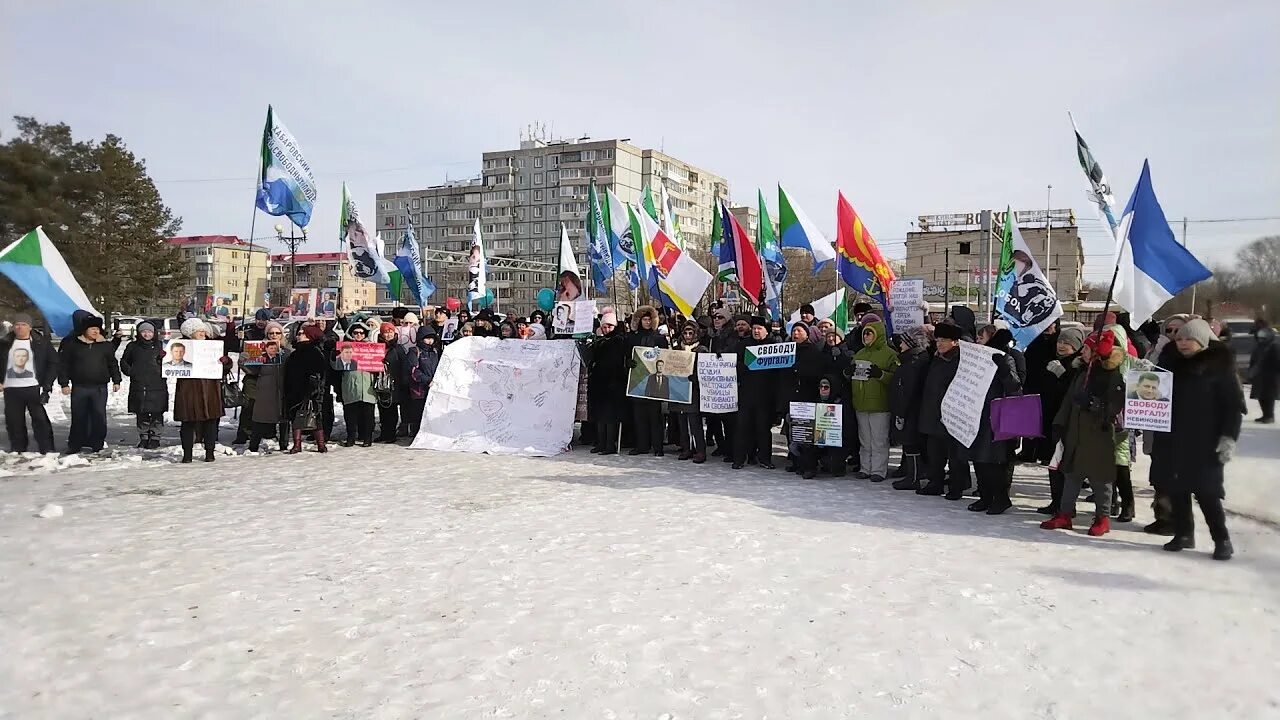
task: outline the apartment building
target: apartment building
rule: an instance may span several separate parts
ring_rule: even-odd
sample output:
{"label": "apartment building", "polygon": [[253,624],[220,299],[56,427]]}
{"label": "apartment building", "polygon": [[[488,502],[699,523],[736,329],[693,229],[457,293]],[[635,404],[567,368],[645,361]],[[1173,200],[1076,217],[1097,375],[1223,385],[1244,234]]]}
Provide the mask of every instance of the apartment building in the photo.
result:
{"label": "apartment building", "polygon": [[[178,247],[191,272],[192,283],[183,288],[180,306],[195,312],[200,312],[212,304],[212,299],[220,296],[226,299],[238,315],[240,306],[245,305],[250,309],[261,307],[268,288],[268,249],[262,246],[250,246],[249,242],[232,235],[175,236],[167,239],[168,244]],[[152,310],[169,312],[171,308],[158,306]]]}
{"label": "apartment building", "polygon": [[[599,194],[610,188],[623,202],[640,202],[645,186],[652,187],[656,202],[660,187],[666,187],[675,220],[687,246],[706,248],[710,238],[713,197],[728,198],[729,188],[725,179],[660,151],[641,149],[625,139],[603,140],[580,139],[559,141],[523,140],[518,149],[483,152],[479,177],[416,190],[377,194],[376,227],[389,252],[394,250],[411,219],[421,247],[464,253],[471,243],[474,223],[479,218],[488,256],[495,258],[515,258],[541,263],[552,269],[557,265],[562,224],[567,231],[581,267],[588,267],[585,233],[590,182],[594,180]],[[491,269],[486,278],[500,309],[527,313],[535,304],[537,290],[554,285],[554,274],[531,270]],[[428,273],[439,288],[434,300],[441,302],[448,297],[464,298],[468,277],[462,263],[445,263],[443,268],[428,259]],[[618,274],[619,297],[625,295],[625,278]]]}
{"label": "apartment building", "polygon": [[271,307],[279,307],[286,304],[291,289],[296,288],[341,288],[338,314],[355,312],[376,304],[378,300],[378,285],[355,276],[344,254],[337,252],[320,252],[316,253],[299,253],[291,258],[289,254],[275,254],[270,256],[270,285]]}

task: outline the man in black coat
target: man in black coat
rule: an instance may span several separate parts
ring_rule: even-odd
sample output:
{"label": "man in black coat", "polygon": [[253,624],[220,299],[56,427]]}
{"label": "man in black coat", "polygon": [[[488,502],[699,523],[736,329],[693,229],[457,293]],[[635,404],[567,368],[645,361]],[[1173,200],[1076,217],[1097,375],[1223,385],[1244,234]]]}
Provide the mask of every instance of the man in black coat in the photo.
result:
{"label": "man in black coat", "polygon": [[927,484],[915,492],[921,495],[942,495],[948,481],[947,468],[950,464],[950,486],[946,494],[947,499],[959,500],[971,485],[971,479],[966,448],[950,436],[942,421],[941,404],[958,368],[960,351],[959,346],[963,331],[958,325],[943,322],[935,327],[936,352],[930,362],[924,383],[919,412],[919,431],[925,438],[925,453],[927,461]]}
{"label": "man in black coat", "polygon": [[1280,385],[1280,345],[1276,341],[1276,333],[1268,321],[1259,317],[1255,322],[1254,334],[1256,339],[1256,344],[1251,354],[1248,372],[1248,379],[1251,386],[1250,397],[1258,400],[1261,410],[1261,415],[1255,422],[1269,424],[1275,422],[1274,410]]}
{"label": "man in black coat", "polygon": [[[727,354],[736,355],[741,344],[750,339],[750,317],[746,315],[731,316],[726,309],[716,309],[713,319],[713,328],[710,346],[710,352],[720,355]],[[731,413],[707,413],[707,429],[709,442],[713,439],[717,448],[710,455],[721,456],[724,462],[732,462],[735,446],[736,412]]]}
{"label": "man in black coat", "polygon": [[925,439],[919,429],[920,406],[931,357],[928,346],[928,339],[923,327],[918,326],[907,329],[898,336],[900,366],[894,375],[890,398],[890,410],[902,449],[902,459],[898,473],[902,478],[892,483],[895,490],[917,490],[921,488],[920,480],[924,475],[924,469],[921,459],[924,451]]}
{"label": "man in black coat", "polygon": [[747,370],[745,354],[748,348],[772,342],[770,338],[770,322],[764,318],[758,316],[751,319],[752,337],[739,348],[738,363],[739,397],[733,467],[739,469],[749,462],[757,462],[763,469],[773,469],[772,454],[772,425],[774,414],[779,410],[782,370]]}
{"label": "man in black coat", "polygon": [[103,319],[83,310],[73,312],[73,325],[77,334],[63,339],[59,347],[59,374],[58,381],[64,395],[71,395],[71,422],[67,446],[63,454],[74,454],[87,446],[94,452],[100,452],[105,446],[107,430],[106,410],[107,394],[107,382],[111,383],[112,392],[119,391],[121,374],[112,343],[102,336]]}
{"label": "man in black coat", "polygon": [[43,454],[54,452],[52,427],[45,408],[58,373],[56,357],[50,344],[44,336],[33,333],[32,318],[23,312],[14,317],[12,331],[0,339],[0,386],[3,390],[6,428],[12,452],[27,452],[29,447],[26,419],[29,414],[38,452]]}
{"label": "man in black coat", "polygon": [[615,311],[606,311],[600,319],[600,335],[591,341],[588,367],[588,416],[596,424],[595,443],[590,452],[605,455],[618,453],[618,438],[622,416],[622,409],[626,407],[627,355],[629,349],[625,332],[619,328]]}

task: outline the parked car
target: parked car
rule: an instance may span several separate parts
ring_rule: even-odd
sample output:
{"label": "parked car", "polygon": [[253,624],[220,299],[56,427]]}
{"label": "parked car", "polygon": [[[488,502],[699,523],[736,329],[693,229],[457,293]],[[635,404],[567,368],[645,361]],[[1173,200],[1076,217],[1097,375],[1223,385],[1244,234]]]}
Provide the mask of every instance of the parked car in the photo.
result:
{"label": "parked car", "polygon": [[1220,338],[1234,354],[1238,373],[1242,378],[1246,377],[1252,352],[1258,343],[1254,331],[1255,327],[1254,320],[1247,318],[1228,318],[1221,321],[1223,330]]}

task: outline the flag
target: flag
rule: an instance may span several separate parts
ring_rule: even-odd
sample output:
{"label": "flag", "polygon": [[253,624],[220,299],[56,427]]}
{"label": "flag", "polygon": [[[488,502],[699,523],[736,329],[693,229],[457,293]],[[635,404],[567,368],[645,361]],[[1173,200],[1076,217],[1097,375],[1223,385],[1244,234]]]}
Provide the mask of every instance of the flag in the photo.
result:
{"label": "flag", "polygon": [[712,210],[712,227],[709,252],[713,256],[718,258],[724,231],[720,201],[718,197],[713,197]]}
{"label": "flag", "polygon": [[652,300],[661,307],[672,308],[676,307],[675,303],[665,296],[659,283],[659,279],[652,267],[654,259],[653,249],[650,243],[654,235],[647,233],[640,217],[645,217],[656,226],[657,222],[644,209],[633,206],[628,206],[630,213],[629,218],[632,228],[631,233],[635,243],[637,274],[639,284],[647,288]]}
{"label": "flag", "polygon": [[469,254],[467,267],[469,280],[467,296],[469,303],[481,301],[485,299],[488,290],[486,280],[487,270],[486,266],[487,260],[484,253],[480,222],[478,217],[474,223],[472,244]]}
{"label": "flag", "polygon": [[1024,349],[1050,325],[1063,315],[1063,309],[1052,286],[1038,264],[1020,233],[1011,207],[1006,213],[995,301],[996,314],[1005,319],[1018,349]]}
{"label": "flag", "polygon": [[[435,285],[427,276],[420,255],[419,247],[411,220],[410,220],[401,240],[394,259],[394,264],[397,269],[396,273],[406,282],[417,306],[425,305],[429,298],[437,289]],[[398,301],[400,297],[399,283],[393,277],[392,294]]]}
{"label": "flag", "polygon": [[607,218],[601,205],[593,178],[589,185],[588,215],[585,227],[588,252],[592,270],[591,277],[597,293],[604,294],[607,290],[607,280],[612,277],[624,258],[618,245],[613,242],[607,227]]}
{"label": "flag", "polygon": [[1115,301],[1131,313],[1131,326],[1139,325],[1147,320],[1166,302],[1183,289],[1211,277],[1212,273],[1189,251],[1177,242],[1153,190],[1148,163],[1144,159],[1144,165],[1138,182],[1123,212],[1117,231],[1119,244],[1117,260],[1118,273],[1114,289]]}
{"label": "flag", "polygon": [[636,266],[636,253],[627,206],[619,200],[612,190],[608,189],[606,193],[605,213],[607,218],[606,227],[609,233],[610,243],[617,251],[621,258],[627,261],[628,281],[632,290],[636,290],[639,286],[639,272]]}
{"label": "flag", "polygon": [[1106,221],[1113,236],[1117,235],[1118,221],[1115,214],[1115,198],[1109,183],[1100,167],[1080,133],[1072,115],[1069,113],[1076,140],[1078,160],[1090,184],[1090,199],[1098,213]]}
{"label": "flag", "polygon": [[562,221],[562,229],[559,252],[559,269],[556,293],[556,300],[561,301],[569,301],[584,297],[581,275],[573,248],[565,225]]}
{"label": "flag", "polygon": [[275,216],[288,216],[297,227],[307,227],[317,198],[314,178],[310,166],[303,157],[296,140],[274,114],[270,104],[260,150],[261,160],[260,178],[256,196],[256,206],[267,214]]}
{"label": "flag", "polygon": [[660,219],[656,204],[650,186],[645,186],[642,201],[642,206],[644,209],[655,222],[659,222]]}
{"label": "flag", "polygon": [[76,310],[85,310],[101,317],[76,279],[63,258],[39,225],[0,251],[0,272],[18,287],[40,311],[52,332],[64,338],[74,333],[72,315]]}
{"label": "flag", "polygon": [[686,316],[690,316],[713,279],[711,274],[673,242],[662,228],[645,211],[637,209],[633,214],[640,243],[648,252],[650,273],[662,297],[669,301],[669,307],[674,307]]}
{"label": "flag", "polygon": [[684,249],[684,242],[678,226],[674,212],[672,208],[670,197],[664,184],[660,186],[660,200],[662,207],[662,218],[661,227],[667,235],[679,248]]}
{"label": "flag", "polygon": [[[860,217],[840,192],[838,196],[837,209],[837,236],[836,245],[838,274],[847,285],[855,291],[878,300],[883,308],[889,309],[887,298],[895,276]],[[888,323],[889,317],[886,311],[884,320]]]}
{"label": "flag", "polygon": [[[846,330],[848,319],[846,296],[846,289],[842,287],[832,293],[810,302],[814,309],[815,318],[819,319],[826,318],[832,320],[842,335]],[[789,325],[800,320],[800,311],[796,310],[789,316]]]}
{"label": "flag", "polygon": [[722,205],[722,216],[725,228],[720,253],[719,278],[723,281],[734,281],[753,304],[759,304],[763,298],[763,271],[754,244],[735,217]]}
{"label": "flag", "polygon": [[765,301],[774,319],[782,319],[781,295],[783,287],[788,271],[785,260],[772,227],[772,223],[762,191],[758,191],[758,204],[759,220],[756,245],[763,267]]}
{"label": "flag", "polygon": [[347,186],[343,182],[342,191],[342,202],[340,216],[340,237],[346,242],[348,257],[353,274],[358,278],[371,282],[387,285],[391,283],[390,272],[395,270],[395,266],[383,256],[379,241],[368,234],[360,218],[356,203],[350,195]]}
{"label": "flag", "polygon": [[810,253],[813,259],[813,274],[817,273],[825,263],[835,260],[836,254],[831,244],[813,222],[793,200],[779,183],[778,187],[779,201],[779,215],[781,246],[786,247],[800,248]]}

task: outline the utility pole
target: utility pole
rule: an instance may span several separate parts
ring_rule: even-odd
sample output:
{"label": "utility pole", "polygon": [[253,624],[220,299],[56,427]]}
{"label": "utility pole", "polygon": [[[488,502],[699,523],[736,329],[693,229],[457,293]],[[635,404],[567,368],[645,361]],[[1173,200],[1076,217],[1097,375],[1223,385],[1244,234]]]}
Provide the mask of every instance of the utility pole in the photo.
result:
{"label": "utility pole", "polygon": [[1045,251],[1046,261],[1045,275],[1051,289],[1056,293],[1056,288],[1054,284],[1054,276],[1052,271],[1053,261],[1053,256],[1051,250],[1051,198],[1052,186],[1050,183],[1047,187],[1046,214],[1046,247]]}
{"label": "utility pole", "polygon": [[982,210],[980,220],[980,227],[982,242],[985,248],[982,254],[984,259],[982,263],[982,296],[979,300],[979,315],[985,317],[989,314],[991,305],[990,297],[991,293],[990,273],[992,262],[992,240],[993,212],[989,210]]}
{"label": "utility pole", "polygon": [[296,226],[290,223],[290,234],[286,239],[283,235],[283,225],[277,224],[274,228],[277,234],[277,239],[289,249],[289,260],[290,284],[286,296],[296,285],[296,256],[298,247],[306,242],[306,231],[304,227],[301,236],[296,236],[295,233]]}
{"label": "utility pole", "polygon": [[950,306],[950,264],[949,260],[950,252],[949,244],[944,250],[944,260],[945,264],[944,277],[944,300],[943,317],[949,316]]}

